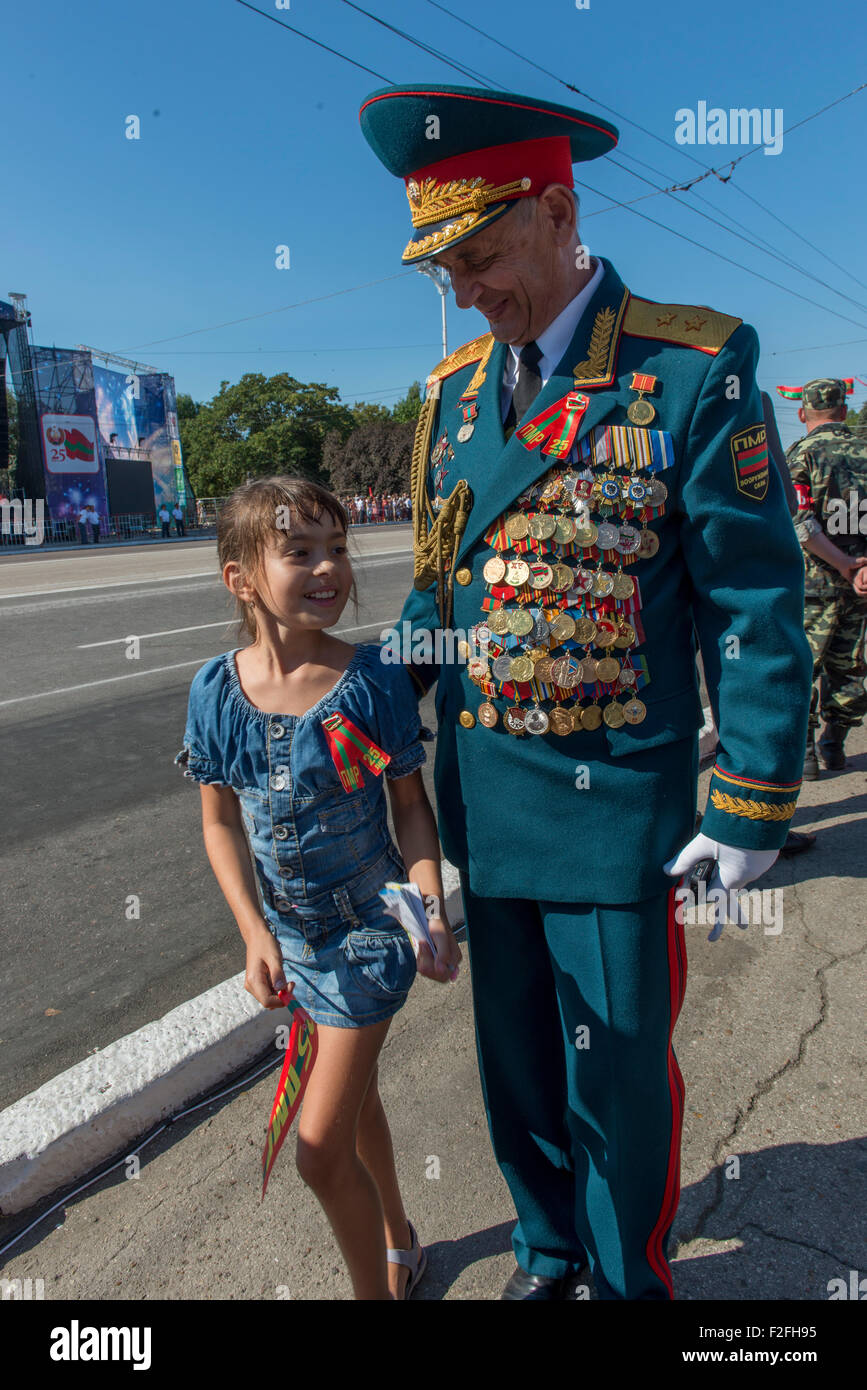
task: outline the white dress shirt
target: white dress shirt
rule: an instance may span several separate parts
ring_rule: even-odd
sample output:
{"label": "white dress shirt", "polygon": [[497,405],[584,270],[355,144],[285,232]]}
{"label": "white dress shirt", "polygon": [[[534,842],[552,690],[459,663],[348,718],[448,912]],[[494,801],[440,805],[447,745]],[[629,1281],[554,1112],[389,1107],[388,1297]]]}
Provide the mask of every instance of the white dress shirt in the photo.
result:
{"label": "white dress shirt", "polygon": [[[570,301],[556,318],[534,339],[542,353],[538,366],[543,387],[561,360],[591,299],[603,277],[604,269],[601,261],[597,259],[595,272],[581,291]],[[501,399],[501,417],[505,421],[517,381],[519,357],[523,345],[514,346],[510,344],[503,376]]]}

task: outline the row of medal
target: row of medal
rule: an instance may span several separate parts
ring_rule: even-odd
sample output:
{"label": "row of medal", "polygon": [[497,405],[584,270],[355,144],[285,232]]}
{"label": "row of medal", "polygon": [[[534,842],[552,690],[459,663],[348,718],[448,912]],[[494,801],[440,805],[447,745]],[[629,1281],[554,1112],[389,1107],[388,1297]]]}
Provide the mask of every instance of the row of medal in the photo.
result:
{"label": "row of medal", "polygon": [[[650,682],[645,659],[629,656],[629,649],[645,639],[638,614],[641,604],[639,585],[622,567],[655,554],[660,542],[646,521],[663,513],[668,488],[657,478],[640,478],[632,473],[589,476],[560,468],[549,473],[515,500],[513,511],[498,518],[485,537],[493,552],[482,568],[489,593],[482,605],[488,617],[470,632],[477,655],[468,646],[467,674],[487,697],[474,716],[467,710],[459,717],[468,728],[475,720],[492,729],[501,717],[491,698],[514,699],[502,715],[504,728],[514,735],[568,734],[578,730],[638,724],[646,717],[646,707],[635,691]],[[607,519],[614,513],[641,521],[641,528]],[[618,565],[614,572],[602,568],[602,561]],[[612,697],[603,708],[597,702],[603,694]],[[591,520],[590,507],[601,515]]]}

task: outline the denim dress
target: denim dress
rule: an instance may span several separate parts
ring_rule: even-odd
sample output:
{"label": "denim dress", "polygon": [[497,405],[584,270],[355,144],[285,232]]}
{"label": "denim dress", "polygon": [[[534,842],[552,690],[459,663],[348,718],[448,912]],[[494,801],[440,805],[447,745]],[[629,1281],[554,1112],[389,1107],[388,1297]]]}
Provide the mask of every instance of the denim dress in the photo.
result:
{"label": "denim dress", "polygon": [[[264,919],[282,950],[287,980],[295,982],[293,996],[320,1024],[353,1028],[382,1021],[402,1008],[416,973],[415,953],[404,929],[384,912],[378,892],[388,880],[406,880],[406,868],[389,834],[383,776],[396,779],[414,772],[426,760],[416,694],[405,667],[382,662],[378,644],[359,644],[346,669],[329,692],[302,716],[269,714],[252,705],[242,691],[232,650],[212,659],[198,670],[191,685],[183,749],[175,757],[185,776],[205,784],[226,785],[235,790],[254,863]],[[383,775],[358,766],[360,786],[348,792],[343,788],[321,722],[338,711],[391,757]]]}

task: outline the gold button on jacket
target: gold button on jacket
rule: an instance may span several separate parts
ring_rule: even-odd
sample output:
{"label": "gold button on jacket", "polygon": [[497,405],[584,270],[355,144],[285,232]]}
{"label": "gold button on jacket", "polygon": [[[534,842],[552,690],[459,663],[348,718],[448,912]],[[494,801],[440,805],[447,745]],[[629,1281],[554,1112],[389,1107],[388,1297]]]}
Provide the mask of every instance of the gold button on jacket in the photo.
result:
{"label": "gold button on jacket", "polygon": [[472,573],[470,569],[466,568],[461,568],[456,571],[455,576],[455,581],[463,586],[469,585],[472,581]]}
{"label": "gold button on jacket", "polygon": [[466,728],[472,728],[476,722],[475,717],[471,711],[465,709],[460,712],[459,717],[459,722]]}

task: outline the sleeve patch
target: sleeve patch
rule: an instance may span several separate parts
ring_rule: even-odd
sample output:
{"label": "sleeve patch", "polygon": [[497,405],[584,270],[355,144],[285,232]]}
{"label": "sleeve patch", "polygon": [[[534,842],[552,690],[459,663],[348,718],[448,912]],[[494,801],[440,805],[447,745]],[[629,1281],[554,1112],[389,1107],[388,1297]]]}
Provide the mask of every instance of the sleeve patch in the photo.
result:
{"label": "sleeve patch", "polygon": [[812,507],[813,503],[812,496],[809,485],[795,482],[794,487],[797,497],[799,510],[804,510]]}
{"label": "sleeve patch", "polygon": [[762,501],[767,493],[769,474],[766,429],[764,423],[760,422],[734,434],[730,440],[736,487],[739,492],[754,501]]}

